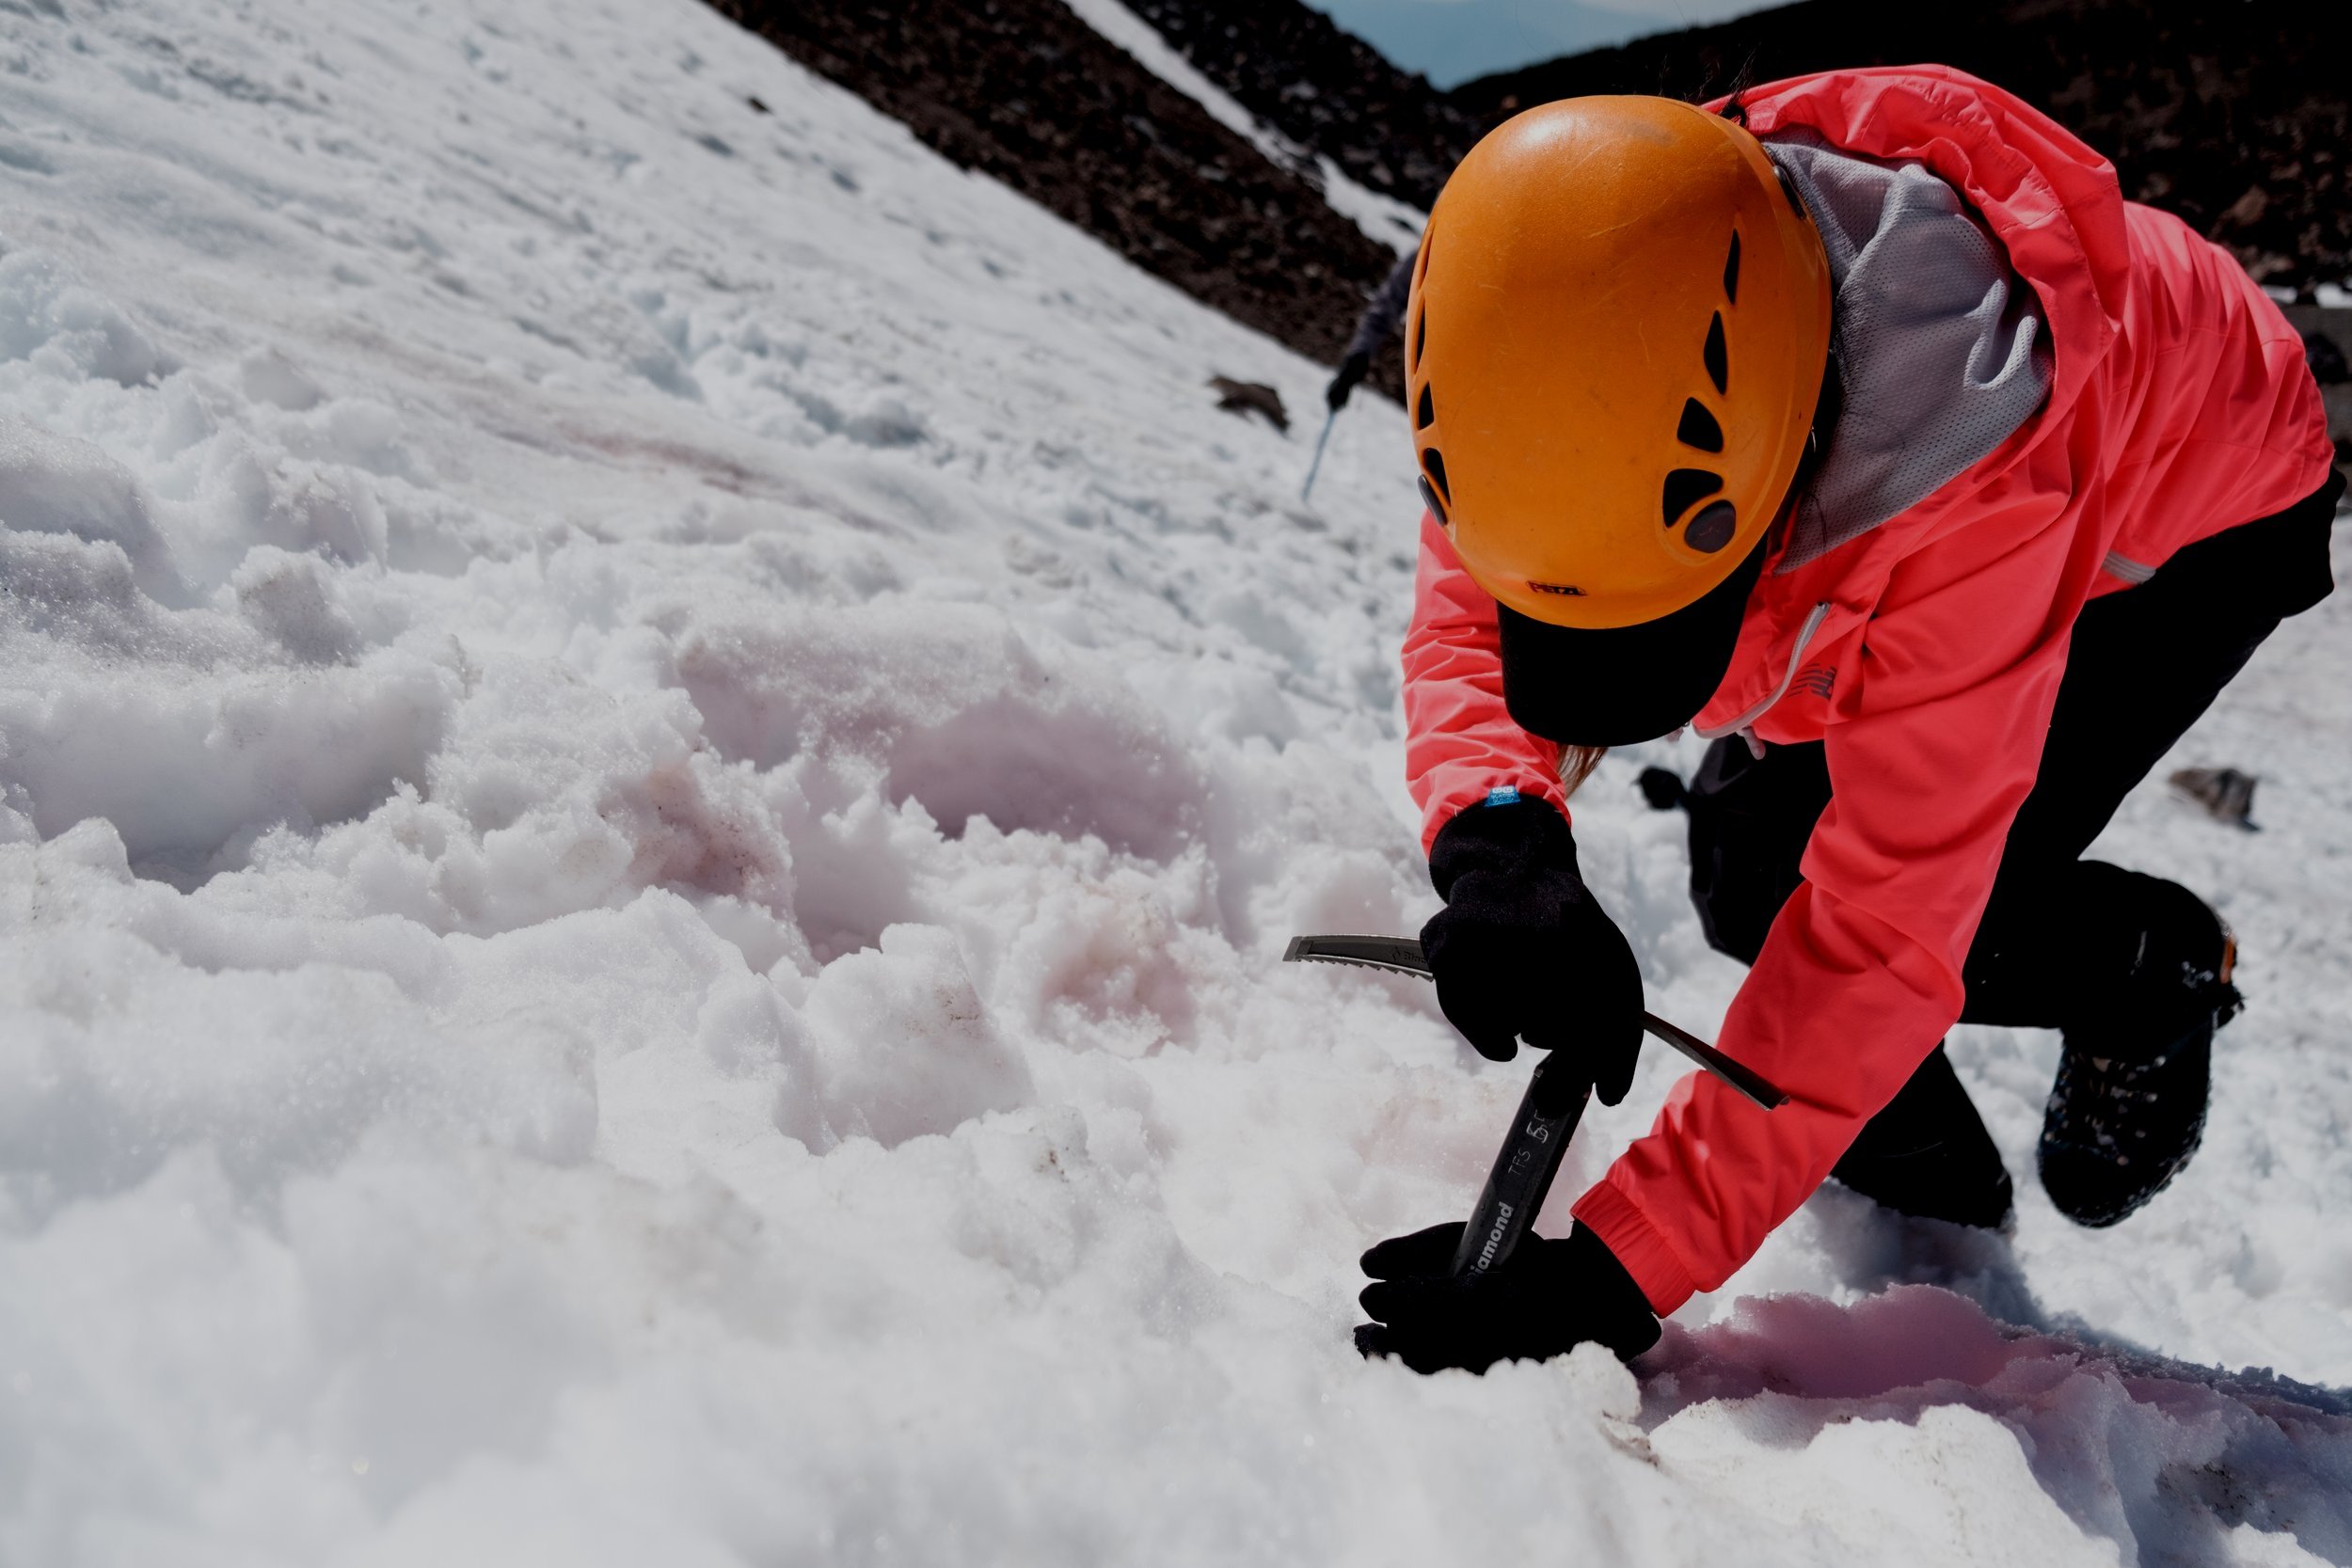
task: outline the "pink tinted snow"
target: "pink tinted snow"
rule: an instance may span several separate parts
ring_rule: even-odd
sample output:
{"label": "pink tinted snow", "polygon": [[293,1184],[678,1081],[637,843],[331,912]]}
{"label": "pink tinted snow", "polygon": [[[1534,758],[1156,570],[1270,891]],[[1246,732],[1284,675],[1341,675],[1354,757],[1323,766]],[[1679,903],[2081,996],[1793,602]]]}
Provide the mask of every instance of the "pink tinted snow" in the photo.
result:
{"label": "pink tinted snow", "polygon": [[1768,1447],[1805,1448],[1826,1429],[1854,1420],[1917,1424],[1930,1411],[1957,1405],[1991,1417],[2014,1433],[2035,1479],[2070,1519],[2123,1548],[2125,1561],[2234,1561],[2227,1537],[2235,1527],[2292,1534],[2304,1549],[2341,1563],[2352,1550],[2352,1397],[2255,1370],[2229,1373],[2102,1342],[2077,1323],[2052,1333],[1999,1323],[1968,1299],[1931,1285],[1899,1285],[1847,1307],[1804,1294],[1747,1298],[1724,1320],[1692,1332],[1674,1325],[1638,1367],[1644,1380],[1641,1425],[1653,1431],[1696,1407],[1722,1403],[1746,1434]]}

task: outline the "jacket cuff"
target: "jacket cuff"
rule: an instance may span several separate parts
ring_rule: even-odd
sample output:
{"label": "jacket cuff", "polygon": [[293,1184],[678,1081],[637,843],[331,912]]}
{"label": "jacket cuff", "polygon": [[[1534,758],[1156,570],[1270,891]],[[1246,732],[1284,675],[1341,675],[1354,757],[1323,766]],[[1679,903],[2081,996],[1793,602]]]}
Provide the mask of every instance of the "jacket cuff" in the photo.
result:
{"label": "jacket cuff", "polygon": [[1572,827],[1574,819],[1565,792],[1555,775],[1532,771],[1527,775],[1511,778],[1500,775],[1475,785],[1461,784],[1431,797],[1424,805],[1422,843],[1424,857],[1433,850],[1438,834],[1461,814],[1479,807],[1506,803],[1513,800],[1547,801]]}
{"label": "jacket cuff", "polygon": [[1661,1319],[1676,1310],[1696,1292],[1696,1286],[1687,1267],[1659,1228],[1606,1177],[1578,1199],[1571,1212],[1575,1220],[1595,1233],[1640,1288],[1654,1312]]}
{"label": "jacket cuff", "polygon": [[1454,881],[1472,871],[1529,872],[1563,865],[1573,874],[1578,870],[1574,841],[1565,815],[1551,803],[1510,788],[1497,788],[1483,802],[1464,807],[1431,840],[1428,856],[1432,882],[1441,897],[1450,897]]}

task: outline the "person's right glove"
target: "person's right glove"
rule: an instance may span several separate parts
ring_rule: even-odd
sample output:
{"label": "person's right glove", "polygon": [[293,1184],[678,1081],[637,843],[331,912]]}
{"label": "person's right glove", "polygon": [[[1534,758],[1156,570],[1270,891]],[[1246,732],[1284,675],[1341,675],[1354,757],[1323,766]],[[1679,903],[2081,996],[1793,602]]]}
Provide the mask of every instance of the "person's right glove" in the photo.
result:
{"label": "person's right glove", "polygon": [[1623,933],[1597,905],[1581,880],[1569,827],[1557,809],[1539,799],[1469,806],[1439,830],[1429,855],[1432,880],[1447,905],[1424,926],[1421,940],[1443,1013],[1477,1051],[1496,1062],[1511,1060],[1520,1037],[1533,1047],[1559,1052],[1580,1085],[1589,1081],[1604,1104],[1618,1104],[1630,1086],[1641,1041],[1644,994],[1640,968]]}
{"label": "person's right glove", "polygon": [[1456,1279],[1450,1271],[1465,1225],[1456,1222],[1383,1242],[1364,1254],[1361,1266],[1374,1281],[1359,1295],[1361,1307],[1373,1321],[1356,1328],[1356,1344],[1366,1357],[1395,1356],[1419,1373],[1457,1367],[1479,1374],[1502,1359],[1542,1359],[1569,1351],[1581,1341],[1599,1342],[1628,1360],[1657,1342],[1661,1327],[1644,1293],[1598,1237],[1579,1224],[1564,1241],[1525,1234],[1502,1264],[1474,1280]]}
{"label": "person's right glove", "polygon": [[1359,350],[1347,355],[1327,389],[1327,404],[1335,413],[1347,404],[1354,389],[1367,375],[1371,361],[1370,353]]}

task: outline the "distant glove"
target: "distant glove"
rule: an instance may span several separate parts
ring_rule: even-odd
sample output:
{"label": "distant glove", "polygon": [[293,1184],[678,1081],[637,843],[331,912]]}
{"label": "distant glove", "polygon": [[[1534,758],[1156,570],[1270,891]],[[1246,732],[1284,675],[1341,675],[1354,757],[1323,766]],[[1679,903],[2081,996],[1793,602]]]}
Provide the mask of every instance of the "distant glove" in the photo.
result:
{"label": "distant glove", "polygon": [[1626,1360],[1654,1345],[1661,1332],[1645,1296],[1597,1236],[1578,1225],[1565,1241],[1525,1235],[1503,1263],[1470,1283],[1452,1278],[1450,1266],[1465,1226],[1454,1222],[1381,1243],[1363,1255],[1362,1270],[1375,1280],[1359,1296],[1370,1322],[1356,1329],[1357,1347],[1368,1357],[1394,1356],[1420,1373],[1455,1367],[1481,1373],[1499,1359],[1546,1359],[1588,1340],[1602,1344]]}
{"label": "distant glove", "polygon": [[1581,880],[1569,828],[1555,807],[1538,799],[1466,808],[1438,832],[1430,856],[1431,879],[1447,905],[1422,927],[1422,942],[1444,1015],[1479,1053],[1498,1062],[1513,1058],[1518,1037],[1534,1048],[1557,1051],[1579,1088],[1589,1081],[1604,1104],[1616,1105],[1629,1089],[1640,1045],[1644,995],[1640,970],[1625,936],[1594,901]]}
{"label": "distant glove", "polygon": [[1359,350],[1348,354],[1327,389],[1327,404],[1334,413],[1346,404],[1355,388],[1362,382],[1369,371],[1372,356],[1368,352]]}

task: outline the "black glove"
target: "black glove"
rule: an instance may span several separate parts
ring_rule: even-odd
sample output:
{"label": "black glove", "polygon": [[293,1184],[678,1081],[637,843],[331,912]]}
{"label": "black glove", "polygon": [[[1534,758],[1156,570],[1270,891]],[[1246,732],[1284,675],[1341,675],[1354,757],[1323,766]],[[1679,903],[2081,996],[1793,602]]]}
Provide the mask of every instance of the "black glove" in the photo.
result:
{"label": "black glove", "polygon": [[1362,1256],[1363,1271],[1375,1281],[1361,1291],[1359,1302],[1374,1322],[1356,1328],[1356,1345],[1367,1356],[1393,1355],[1420,1373],[1455,1367],[1481,1373],[1498,1359],[1545,1359],[1586,1341],[1599,1342],[1628,1361],[1658,1341],[1661,1329],[1641,1290],[1597,1235],[1578,1225],[1565,1241],[1525,1235],[1502,1264],[1468,1283],[1452,1277],[1451,1265],[1465,1226],[1454,1222],[1383,1242]]}
{"label": "black glove", "polygon": [[1514,1057],[1518,1037],[1535,1048],[1565,1052],[1577,1088],[1589,1081],[1604,1104],[1616,1105],[1629,1089],[1641,1040],[1644,993],[1639,967],[1624,934],[1597,907],[1581,879],[1569,827],[1556,809],[1539,799],[1469,807],[1439,830],[1429,855],[1432,879],[1447,905],[1423,927],[1421,939],[1444,1015],[1483,1055],[1501,1062]]}
{"label": "black glove", "polygon": [[1348,353],[1327,390],[1327,404],[1334,413],[1346,404],[1354,389],[1365,377],[1370,368],[1371,356],[1368,352],[1359,350]]}

